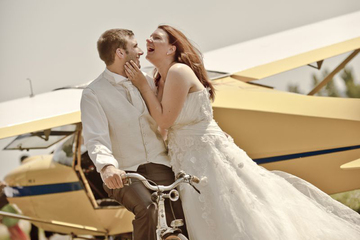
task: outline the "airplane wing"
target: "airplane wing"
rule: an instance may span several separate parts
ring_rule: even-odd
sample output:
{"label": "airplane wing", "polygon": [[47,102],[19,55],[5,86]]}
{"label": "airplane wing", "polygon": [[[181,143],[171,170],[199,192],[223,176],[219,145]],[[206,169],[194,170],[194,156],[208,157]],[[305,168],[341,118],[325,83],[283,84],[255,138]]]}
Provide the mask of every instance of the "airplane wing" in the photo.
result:
{"label": "airplane wing", "polygon": [[[268,112],[287,115],[296,115],[306,117],[333,119],[352,121],[360,123],[360,111],[349,111],[349,109],[356,109],[359,107],[360,99],[351,98],[309,97],[305,95],[291,93],[273,89],[266,88],[242,82],[231,77],[227,77],[215,81],[217,82],[214,85],[217,94],[215,100],[212,105],[214,109],[220,109],[219,108],[238,111],[245,111]],[[291,105],[283,103],[287,101],[292,103]],[[327,108],[323,106],[332,106]]]}
{"label": "airplane wing", "polygon": [[[259,79],[314,62],[346,52],[360,48],[360,29],[357,24],[360,20],[360,11],[349,14],[312,24],[241,43],[204,53],[204,61],[206,69],[213,70],[223,73],[230,73],[232,78],[248,81]],[[0,112],[3,117],[0,120],[0,139],[8,137],[73,123],[80,122],[80,107],[81,89],[64,89],[37,95],[32,98],[24,98],[0,103]]]}
{"label": "airplane wing", "polygon": [[221,71],[230,73],[232,77],[246,82],[260,79],[328,58],[360,48],[360,29],[358,25],[360,21],[360,11],[338,17],[278,33],[244,42],[208,52],[204,54],[204,62],[207,69]]}
{"label": "airplane wing", "polygon": [[0,112],[2,117],[0,119],[0,139],[18,135],[26,133],[38,131],[55,127],[79,122],[81,121],[80,114],[80,102],[82,91],[82,89],[65,89],[63,90],[59,90],[36,95],[33,97],[29,97],[17,99],[0,103]]}

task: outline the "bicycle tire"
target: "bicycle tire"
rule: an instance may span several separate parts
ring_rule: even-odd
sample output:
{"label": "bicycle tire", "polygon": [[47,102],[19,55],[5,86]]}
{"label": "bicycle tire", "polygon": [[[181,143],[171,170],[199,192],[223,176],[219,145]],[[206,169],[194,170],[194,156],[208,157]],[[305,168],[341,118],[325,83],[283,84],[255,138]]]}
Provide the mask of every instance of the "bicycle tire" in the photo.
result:
{"label": "bicycle tire", "polygon": [[178,233],[178,237],[182,240],[188,240],[188,238],[184,236],[184,235],[180,233],[179,235]]}

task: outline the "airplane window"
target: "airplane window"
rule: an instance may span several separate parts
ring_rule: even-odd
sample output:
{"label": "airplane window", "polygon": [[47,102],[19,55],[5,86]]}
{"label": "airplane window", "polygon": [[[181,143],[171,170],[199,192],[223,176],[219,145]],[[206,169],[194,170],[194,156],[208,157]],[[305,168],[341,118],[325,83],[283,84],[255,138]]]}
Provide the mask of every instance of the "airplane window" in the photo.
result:
{"label": "airplane window", "polygon": [[216,80],[216,79],[225,77],[230,75],[229,73],[216,71],[208,70],[206,70],[209,78],[212,80]]}
{"label": "airplane window", "polygon": [[6,150],[18,150],[41,149],[46,149],[70,135],[74,133],[76,129],[76,125],[66,125],[68,126],[63,126],[45,130],[31,133],[25,134],[19,136],[3,149]]}
{"label": "airplane window", "polygon": [[[75,146],[74,142],[75,138],[74,134],[70,136],[69,136],[65,139],[59,143],[54,152],[53,157],[53,161],[54,161],[67,166],[72,166],[73,158],[75,150]],[[86,148],[82,143],[81,148],[81,154],[83,154],[86,150]]]}
{"label": "airplane window", "polygon": [[74,151],[74,139],[75,139],[74,135],[67,137],[65,141],[61,142],[57,148],[55,150],[53,156],[53,161],[54,161],[67,166],[72,166],[73,157]]}

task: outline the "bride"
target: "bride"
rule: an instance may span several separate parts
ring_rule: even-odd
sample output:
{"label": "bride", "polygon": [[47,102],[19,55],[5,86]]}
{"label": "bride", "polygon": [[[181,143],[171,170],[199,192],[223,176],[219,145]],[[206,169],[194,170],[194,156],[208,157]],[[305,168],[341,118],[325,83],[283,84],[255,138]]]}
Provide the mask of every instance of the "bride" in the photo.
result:
{"label": "bride", "polygon": [[151,114],[161,129],[168,129],[168,148],[172,166],[176,174],[181,170],[201,178],[199,186],[200,194],[190,187],[183,185],[180,191],[190,239],[195,240],[213,240],[217,239],[236,240],[241,239],[272,240],[277,239],[292,240],[317,239],[328,240],[333,239],[341,240],[360,239],[360,215],[354,211],[338,202],[306,181],[284,172],[276,171],[268,171],[251,160],[244,151],[234,144],[233,140],[222,131],[213,118],[210,100],[213,100],[215,91],[206,74],[200,53],[179,30],[167,25],[160,25],[147,40],[147,58],[156,68],[154,79],[158,88],[158,94],[154,95],[145,78],[134,62],[127,63],[125,69],[129,78],[141,93]]}

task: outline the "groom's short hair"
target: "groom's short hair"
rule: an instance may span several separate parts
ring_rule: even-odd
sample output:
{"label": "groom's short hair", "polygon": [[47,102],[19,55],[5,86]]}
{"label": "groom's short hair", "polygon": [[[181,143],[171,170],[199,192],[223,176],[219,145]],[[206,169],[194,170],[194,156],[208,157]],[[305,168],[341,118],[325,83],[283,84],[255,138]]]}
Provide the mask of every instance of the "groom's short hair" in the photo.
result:
{"label": "groom's short hair", "polygon": [[131,37],[135,35],[134,34],[131,30],[123,29],[111,29],[106,31],[100,36],[100,37],[97,43],[97,47],[99,54],[100,58],[104,61],[107,66],[112,64],[114,61],[116,49],[120,48],[125,50],[127,54],[127,37]]}

